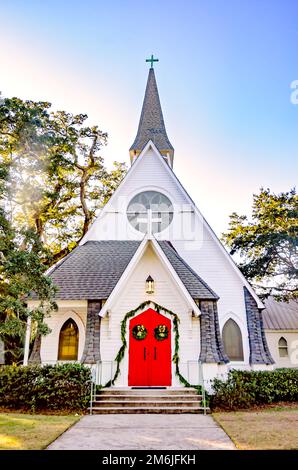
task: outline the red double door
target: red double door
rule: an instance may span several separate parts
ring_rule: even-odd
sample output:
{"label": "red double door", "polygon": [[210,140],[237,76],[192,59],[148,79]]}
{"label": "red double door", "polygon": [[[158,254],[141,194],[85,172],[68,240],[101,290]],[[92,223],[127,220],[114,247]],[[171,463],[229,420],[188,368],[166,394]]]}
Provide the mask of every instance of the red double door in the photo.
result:
{"label": "red double door", "polygon": [[[150,308],[130,321],[129,332],[129,363],[128,386],[171,386],[171,322],[169,319]],[[168,332],[167,338],[160,340],[156,339],[154,331],[158,326],[166,327]],[[144,339],[136,339],[133,334],[133,329],[138,330],[140,326],[146,328],[147,334]]]}

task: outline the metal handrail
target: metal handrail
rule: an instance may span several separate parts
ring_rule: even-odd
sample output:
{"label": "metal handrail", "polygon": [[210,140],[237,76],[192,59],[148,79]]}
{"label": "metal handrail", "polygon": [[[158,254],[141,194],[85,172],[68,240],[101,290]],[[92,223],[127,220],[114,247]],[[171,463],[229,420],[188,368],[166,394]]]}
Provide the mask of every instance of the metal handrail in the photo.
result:
{"label": "metal handrail", "polygon": [[204,381],[203,369],[203,365],[201,361],[198,361],[199,367],[199,380],[202,392],[202,396],[203,412],[205,416],[207,414],[206,397],[206,393]]}
{"label": "metal handrail", "polygon": [[91,381],[90,400],[90,415],[92,415],[93,409],[93,404],[94,398],[96,395],[96,367],[92,367],[91,365]]}
{"label": "metal handrail", "polygon": [[[110,381],[111,384],[113,377],[114,365],[116,365],[116,361],[97,361],[97,363],[92,366],[92,373],[90,399],[90,414],[92,414],[92,408],[94,399],[96,395],[97,385],[103,386]],[[180,367],[186,365],[186,378],[189,383],[192,382],[191,377],[191,364],[196,365],[196,378],[195,383],[191,383],[194,387],[200,385],[201,389],[202,400],[201,400],[204,416],[207,412],[206,397],[206,392],[204,379],[203,372],[203,365],[201,361],[190,360],[185,362],[180,363]],[[109,369],[109,374],[103,373],[108,371]]]}
{"label": "metal handrail", "polygon": [[[191,360],[188,361],[179,363],[180,369],[181,370],[185,366],[186,377],[185,377],[188,382],[195,387],[198,386],[202,387],[201,388],[202,401],[201,399],[203,410],[205,416],[207,412],[206,397],[206,391],[204,378],[203,371],[203,365],[201,361]],[[192,380],[191,374],[190,372],[191,368],[191,364],[195,366],[195,370],[196,378],[195,380]]]}

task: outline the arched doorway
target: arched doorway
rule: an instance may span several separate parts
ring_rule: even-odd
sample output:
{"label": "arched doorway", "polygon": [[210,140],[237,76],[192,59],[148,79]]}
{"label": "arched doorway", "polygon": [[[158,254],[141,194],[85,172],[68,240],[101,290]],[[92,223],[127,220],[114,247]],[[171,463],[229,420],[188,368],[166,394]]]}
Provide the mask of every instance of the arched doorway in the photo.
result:
{"label": "arched doorway", "polygon": [[129,328],[129,361],[128,386],[171,386],[171,320],[150,308],[130,321]]}

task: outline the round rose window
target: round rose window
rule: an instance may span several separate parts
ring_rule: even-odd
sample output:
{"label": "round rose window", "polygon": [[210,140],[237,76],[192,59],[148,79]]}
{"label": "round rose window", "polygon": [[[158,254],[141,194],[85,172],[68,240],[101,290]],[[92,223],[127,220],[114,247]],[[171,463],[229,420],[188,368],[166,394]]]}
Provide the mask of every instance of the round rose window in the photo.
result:
{"label": "round rose window", "polygon": [[151,231],[151,233],[155,233],[160,232],[169,226],[173,218],[173,207],[171,202],[164,194],[154,191],[145,191],[135,196],[130,202],[127,209],[127,216],[130,223],[136,230],[145,233]]}

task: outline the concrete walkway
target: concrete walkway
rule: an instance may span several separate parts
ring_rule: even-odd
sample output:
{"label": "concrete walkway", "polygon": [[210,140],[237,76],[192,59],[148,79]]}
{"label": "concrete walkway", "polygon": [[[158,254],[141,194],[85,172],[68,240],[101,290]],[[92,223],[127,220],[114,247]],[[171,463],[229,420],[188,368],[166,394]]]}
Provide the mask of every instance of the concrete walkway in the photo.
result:
{"label": "concrete walkway", "polygon": [[166,415],[142,414],[120,414],[116,415],[99,415],[85,416],[76,424],[68,430],[49,446],[49,450],[169,450],[201,450],[205,449],[224,450],[231,450],[236,449],[234,444],[227,435],[215,422],[211,416],[196,414]]}

